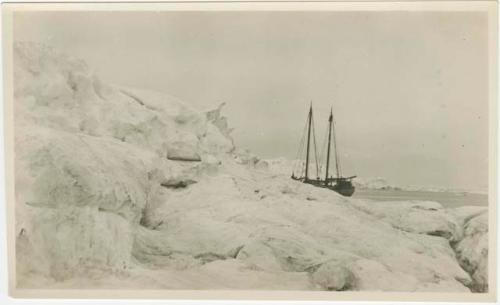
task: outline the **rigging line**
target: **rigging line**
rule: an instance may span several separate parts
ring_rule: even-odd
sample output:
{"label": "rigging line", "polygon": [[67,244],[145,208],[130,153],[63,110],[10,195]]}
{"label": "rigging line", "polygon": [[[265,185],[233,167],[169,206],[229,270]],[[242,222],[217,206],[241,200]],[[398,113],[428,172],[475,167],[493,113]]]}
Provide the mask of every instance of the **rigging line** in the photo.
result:
{"label": "rigging line", "polygon": [[303,136],[301,133],[301,137],[299,143],[298,149],[296,155],[296,156],[292,161],[292,176],[294,176],[295,172],[297,159],[300,154],[302,144],[302,140]]}
{"label": "rigging line", "polygon": [[[303,159],[299,159],[297,160],[298,164],[299,174],[299,178],[305,177],[305,161],[301,160]],[[304,144],[302,150],[304,150],[305,145]],[[305,153],[301,153],[302,156]]]}
{"label": "rigging line", "polygon": [[297,165],[300,172],[299,173],[300,175],[304,175],[301,173],[304,172],[304,165],[302,161],[302,157],[303,157],[306,144],[305,143],[307,136],[308,118],[306,118],[306,119],[303,130],[302,143],[300,152],[298,157],[297,158]]}
{"label": "rigging line", "polygon": [[307,125],[308,121],[307,118],[305,122],[303,128],[301,141],[299,154],[297,155],[297,159],[301,157],[300,156],[303,150],[306,136],[307,129]]}
{"label": "rigging line", "polygon": [[335,126],[336,122],[334,117],[332,117],[333,125],[332,123],[333,138],[335,153],[335,159],[336,165],[337,177],[341,177],[342,176],[341,169],[339,162],[338,154],[339,154],[337,143],[337,138],[335,130]]}
{"label": "rigging line", "polygon": [[312,118],[313,125],[312,127],[313,135],[313,139],[315,155],[316,171],[317,177],[321,176],[320,175],[318,161],[318,154],[317,149],[316,138],[314,125],[314,119]]}
{"label": "rigging line", "polygon": [[293,161],[292,166],[293,164],[293,169],[292,174],[294,174],[295,173],[298,166],[297,162],[301,154],[303,143],[303,137],[304,139],[303,135],[302,137],[299,144],[299,148],[296,155],[295,159]]}
{"label": "rigging line", "polygon": [[301,176],[305,176],[305,162],[303,162],[303,158],[304,159],[307,157],[305,155],[307,154],[306,150],[307,144],[306,144],[308,125],[309,121],[309,117],[307,115],[304,126],[303,133],[302,145],[300,155],[298,158],[298,164]]}
{"label": "rigging line", "polygon": [[[312,144],[313,156],[309,158],[313,159],[312,158],[315,156],[316,148],[315,142],[316,144],[315,138],[315,134],[314,125],[315,127],[314,118],[312,114],[311,119],[311,126],[312,140]],[[316,163],[316,160],[315,161]],[[317,169],[317,166],[316,167]],[[310,168],[309,169],[310,171]]]}
{"label": "rigging line", "polygon": [[328,132],[328,125],[326,131],[323,141],[322,149],[320,151],[320,171],[324,170],[323,169],[322,167],[325,162],[323,162],[326,155],[325,152],[326,145]]}
{"label": "rigging line", "polygon": [[342,168],[342,163],[340,161],[341,153],[340,155],[340,150],[338,150],[339,167],[340,176],[342,177],[342,171],[343,173]]}
{"label": "rigging line", "polygon": [[297,157],[294,162],[295,162],[295,170],[298,170],[300,175],[301,168],[302,166],[301,161],[301,157],[303,153],[304,147],[304,138],[306,137],[303,137],[300,149],[300,151]]}
{"label": "rigging line", "polygon": [[307,128],[307,120],[308,122],[307,118],[303,129],[303,130],[301,139],[299,145],[299,147],[295,160],[293,160],[292,167],[292,176],[296,171],[297,169],[300,170],[302,166],[300,160],[301,155],[304,148],[305,137]]}

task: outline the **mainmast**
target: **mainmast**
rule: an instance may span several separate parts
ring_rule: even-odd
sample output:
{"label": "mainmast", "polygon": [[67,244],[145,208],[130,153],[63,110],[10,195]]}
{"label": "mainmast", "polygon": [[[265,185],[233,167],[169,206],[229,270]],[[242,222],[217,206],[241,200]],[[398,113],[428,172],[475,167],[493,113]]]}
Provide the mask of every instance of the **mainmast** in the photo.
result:
{"label": "mainmast", "polygon": [[326,167],[325,184],[328,185],[328,179],[329,169],[330,157],[331,139],[332,126],[333,120],[333,118],[332,109],[329,118],[329,126],[328,141],[327,154]]}
{"label": "mainmast", "polygon": [[308,176],[309,166],[309,162],[310,144],[311,127],[312,121],[312,105],[311,103],[310,110],[308,116],[308,132],[307,143],[306,154],[305,181],[307,181],[309,180]]}
{"label": "mainmast", "polygon": [[332,124],[331,122],[332,129],[334,146],[335,152],[335,156],[336,170],[337,178],[340,178],[341,174],[339,170],[339,166],[338,151],[336,140],[335,131],[335,122],[333,119],[333,114],[331,114]]}

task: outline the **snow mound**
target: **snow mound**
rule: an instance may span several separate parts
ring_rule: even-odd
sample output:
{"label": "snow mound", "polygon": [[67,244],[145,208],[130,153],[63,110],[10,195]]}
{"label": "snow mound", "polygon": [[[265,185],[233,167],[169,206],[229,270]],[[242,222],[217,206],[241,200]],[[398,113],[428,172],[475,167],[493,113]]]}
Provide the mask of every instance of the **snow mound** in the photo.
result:
{"label": "snow mound", "polygon": [[452,244],[456,252],[460,264],[471,276],[473,280],[470,287],[473,291],[482,292],[488,291],[488,209],[485,207],[475,207],[472,206],[455,209],[453,212],[457,217],[463,227],[462,238],[454,244]]}
{"label": "snow mound", "polygon": [[[177,151],[179,157],[186,157],[185,149],[179,153],[179,147],[189,147],[188,157],[196,156],[197,160],[223,157],[234,145],[206,116],[191,109],[175,98],[162,94],[109,86],[98,80],[83,62],[59,53],[48,47],[31,43],[16,43],[14,47],[15,87],[16,201],[16,225],[21,253],[18,257],[20,273],[36,270],[56,279],[62,279],[77,274],[88,264],[123,269],[130,268],[134,234],[147,206],[154,205],[155,192],[162,179],[175,178],[191,168],[166,160],[168,152]],[[39,260],[33,260],[25,252],[39,253]]]}
{"label": "snow mound", "polygon": [[368,213],[391,224],[395,228],[408,232],[422,233],[427,235],[440,236],[453,242],[461,239],[461,226],[455,217],[446,210],[438,202],[422,201],[393,201],[389,202],[379,202],[376,204],[363,202],[356,204],[359,208]]}
{"label": "snow mound", "polygon": [[[15,80],[16,218],[16,259],[18,288],[108,288],[340,290],[423,291],[470,291],[469,287],[484,287],[485,246],[484,216],[471,217],[469,211],[449,212],[436,203],[423,202],[376,203],[342,197],[336,193],[294,181],[276,172],[285,162],[266,161],[234,147],[227,121],[221,114],[221,106],[213,111],[198,112],[178,99],[165,94],[109,85],[100,81],[82,61],[73,59],[45,46],[29,43],[16,43],[14,47]],[[454,248],[459,252],[459,262],[455,256]]]}

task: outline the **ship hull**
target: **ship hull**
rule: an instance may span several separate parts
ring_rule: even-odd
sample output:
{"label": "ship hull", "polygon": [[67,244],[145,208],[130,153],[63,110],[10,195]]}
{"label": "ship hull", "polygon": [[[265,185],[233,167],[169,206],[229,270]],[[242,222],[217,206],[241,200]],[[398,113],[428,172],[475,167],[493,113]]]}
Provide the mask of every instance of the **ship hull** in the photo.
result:
{"label": "ship hull", "polygon": [[328,189],[336,192],[343,196],[347,197],[351,197],[355,191],[355,187],[353,186],[351,182],[346,181],[342,181],[334,184],[332,185],[326,185],[324,181],[322,180],[307,180],[299,178],[292,178],[295,180],[301,181],[301,182],[313,185],[317,187],[326,188]]}
{"label": "ship hull", "polygon": [[346,197],[351,197],[353,194],[355,190],[354,186],[348,187],[350,186],[339,186],[336,185],[328,187],[328,188]]}

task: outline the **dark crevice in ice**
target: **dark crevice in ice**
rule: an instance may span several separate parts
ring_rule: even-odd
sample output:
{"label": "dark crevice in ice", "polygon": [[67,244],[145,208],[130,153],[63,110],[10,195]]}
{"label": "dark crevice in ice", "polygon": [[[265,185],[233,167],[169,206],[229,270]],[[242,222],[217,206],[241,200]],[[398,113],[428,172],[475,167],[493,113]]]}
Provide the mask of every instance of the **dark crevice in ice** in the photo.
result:
{"label": "dark crevice in ice", "polygon": [[201,253],[194,256],[194,258],[199,259],[202,263],[203,264],[209,263],[218,260],[225,260],[227,257],[224,255],[223,255],[216,253],[211,252],[207,252],[205,253]]}
{"label": "dark crevice in ice", "polygon": [[142,106],[150,110],[156,111],[157,109],[146,104],[138,97],[135,95],[123,89],[120,89],[120,92],[129,97]]}
{"label": "dark crevice in ice", "polygon": [[160,185],[163,187],[167,188],[172,189],[186,188],[188,186],[197,182],[197,181],[189,179],[181,180],[172,179],[161,183]]}

